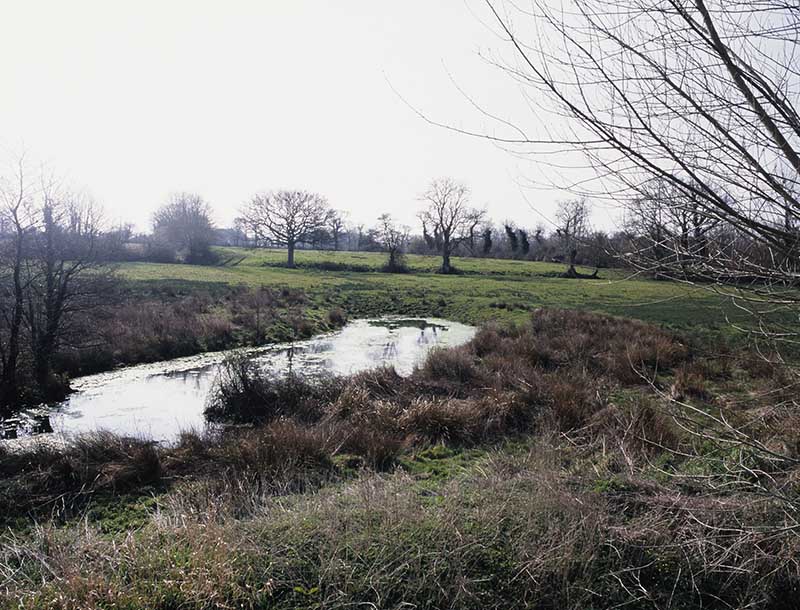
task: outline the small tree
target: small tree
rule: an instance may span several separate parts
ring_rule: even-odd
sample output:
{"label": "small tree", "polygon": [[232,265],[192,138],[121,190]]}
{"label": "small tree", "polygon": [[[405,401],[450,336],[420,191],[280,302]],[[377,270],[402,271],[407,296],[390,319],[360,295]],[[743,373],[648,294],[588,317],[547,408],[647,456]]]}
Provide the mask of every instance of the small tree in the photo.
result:
{"label": "small tree", "polygon": [[378,225],[376,228],[377,239],[381,247],[388,255],[388,260],[384,270],[391,272],[397,272],[406,270],[405,257],[405,251],[408,243],[410,230],[407,226],[399,225],[393,220],[390,214],[386,213],[378,217]]}
{"label": "small tree", "polygon": [[20,158],[15,174],[3,179],[0,185],[0,214],[3,219],[3,233],[0,237],[0,319],[2,323],[0,329],[0,416],[7,415],[17,400],[19,393],[19,371],[22,352],[22,338],[25,291],[26,287],[23,275],[27,240],[34,223],[32,216],[30,194],[31,187],[27,184],[23,159]]}
{"label": "small tree", "polygon": [[568,268],[564,275],[568,277],[579,277],[580,275],[575,268],[580,243],[585,239],[590,230],[589,219],[590,213],[588,203],[584,199],[561,201],[556,212],[557,234],[560,239],[565,257],[568,263]]}
{"label": "small tree", "polygon": [[519,243],[520,251],[523,256],[527,256],[530,251],[530,245],[528,237],[528,233],[522,229],[518,229]]}
{"label": "small tree", "polygon": [[490,254],[493,246],[492,235],[492,227],[488,226],[483,230],[482,236],[483,238],[483,248],[482,246],[483,253],[486,257],[489,253]]}
{"label": "small tree", "polygon": [[61,388],[51,387],[51,373],[53,357],[60,346],[78,338],[72,333],[70,316],[82,311],[90,310],[104,303],[112,288],[110,270],[100,262],[102,251],[102,216],[99,209],[93,202],[71,194],[46,193],[41,206],[36,209],[37,228],[30,237],[29,253],[26,266],[25,323],[29,336],[35,382],[45,398]]}
{"label": "small tree", "polygon": [[517,236],[513,226],[509,224],[505,224],[504,227],[510,250],[511,250],[512,255],[516,255],[519,245]]}
{"label": "small tree", "polygon": [[454,251],[462,242],[474,239],[474,231],[484,218],[485,212],[469,207],[469,191],[467,187],[448,178],[433,180],[421,199],[427,203],[427,208],[420,213],[419,217],[423,226],[423,234],[430,236],[429,230],[434,231],[431,239],[441,253],[442,257],[441,273],[448,273],[452,271],[450,259]]}
{"label": "small tree", "polygon": [[22,158],[13,174],[5,180],[0,176],[0,216],[3,220],[3,231],[0,235],[0,415],[8,414],[22,404],[54,398],[66,388],[62,384],[52,385],[51,368],[54,356],[60,347],[80,347],[93,338],[75,326],[82,313],[108,300],[109,292],[113,289],[111,268],[102,264],[100,214],[94,204],[73,195],[57,191],[46,176],[27,171]]}
{"label": "small tree", "polygon": [[176,252],[181,259],[188,263],[199,264],[209,262],[212,257],[210,247],[213,237],[214,228],[212,223],[210,206],[198,195],[186,192],[173,194],[165,204],[153,214],[153,236],[158,244],[167,246]]}
{"label": "small tree", "polygon": [[256,194],[241,211],[242,222],[250,227],[251,232],[256,235],[268,237],[273,243],[287,248],[287,266],[295,267],[294,254],[297,244],[309,240],[327,225],[330,213],[326,199],[318,194],[305,191],[291,190]]}
{"label": "small tree", "polygon": [[346,212],[332,209],[328,217],[328,224],[327,228],[330,235],[331,241],[334,251],[338,251],[339,249],[341,238],[346,229]]}

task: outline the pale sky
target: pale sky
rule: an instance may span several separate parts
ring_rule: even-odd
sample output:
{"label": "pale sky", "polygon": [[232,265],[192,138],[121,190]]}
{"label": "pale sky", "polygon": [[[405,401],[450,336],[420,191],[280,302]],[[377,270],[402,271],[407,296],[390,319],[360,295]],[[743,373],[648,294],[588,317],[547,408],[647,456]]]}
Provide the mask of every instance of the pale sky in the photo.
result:
{"label": "pale sky", "polygon": [[[152,211],[173,191],[197,191],[213,205],[219,225],[229,225],[240,205],[256,191],[297,187],[323,193],[334,207],[349,211],[353,220],[370,224],[385,211],[416,228],[417,197],[433,177],[450,176],[470,185],[475,206],[485,206],[494,220],[512,219],[530,227],[542,221],[520,194],[519,179],[535,177],[536,168],[487,142],[431,126],[416,115],[397,94],[433,118],[462,128],[492,129],[454,84],[499,115],[527,121],[536,119],[509,78],[477,56],[503,45],[481,22],[480,2],[457,0],[213,0],[0,0],[0,143],[8,152],[25,148],[77,186],[85,187],[117,219],[135,222],[139,228],[147,228]],[[557,199],[569,196],[563,193],[533,190],[525,195],[542,215],[551,217]]]}

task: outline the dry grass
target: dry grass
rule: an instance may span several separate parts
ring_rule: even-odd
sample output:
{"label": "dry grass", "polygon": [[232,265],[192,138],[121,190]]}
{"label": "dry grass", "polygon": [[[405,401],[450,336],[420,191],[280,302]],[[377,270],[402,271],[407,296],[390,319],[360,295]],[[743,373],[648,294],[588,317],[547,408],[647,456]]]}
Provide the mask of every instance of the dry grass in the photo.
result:
{"label": "dry grass", "polygon": [[[219,466],[229,471],[283,473],[283,479],[308,479],[313,469],[327,475],[333,455],[346,452],[361,457],[367,465],[381,470],[390,467],[405,448],[442,441],[462,447],[526,433],[541,425],[567,432],[584,427],[604,407],[613,384],[641,383],[643,377],[625,372],[630,366],[632,345],[642,366],[665,368],[687,358],[686,349],[667,334],[651,326],[591,314],[538,311],[526,326],[485,328],[471,343],[458,349],[432,351],[425,363],[408,379],[387,368],[362,373],[347,380],[332,379],[313,383],[300,378],[270,379],[259,373],[243,355],[228,359],[209,401],[207,415],[212,419],[238,423],[269,425],[241,433],[225,433],[209,439],[187,434],[176,447],[158,449],[145,442],[104,435],[77,440],[64,452],[46,448],[35,449],[31,455],[4,456],[0,469],[8,473],[3,484],[10,513],[19,514],[61,498],[109,488],[118,489],[162,482],[161,471],[197,476]],[[18,490],[23,490],[22,501],[11,502]]]}
{"label": "dry grass", "polygon": [[686,399],[694,399],[705,401],[710,398],[710,394],[707,388],[703,367],[684,365],[676,370],[673,384],[670,389],[671,396],[679,401]]}
{"label": "dry grass", "polygon": [[91,494],[97,492],[123,493],[157,483],[163,475],[162,455],[152,442],[140,439],[124,438],[107,433],[100,432],[81,436],[71,440],[64,446],[42,443],[20,450],[3,449],[0,454],[0,513],[4,520],[10,520],[33,511],[56,518],[66,517],[80,508]]}
{"label": "dry grass", "polygon": [[[269,415],[258,425],[209,434],[186,433],[174,447],[157,448],[138,441],[108,437],[82,440],[64,451],[42,448],[29,453],[0,455],[5,509],[19,496],[52,503],[54,497],[134,488],[142,482],[169,485],[147,527],[128,537],[102,538],[91,527],[35,528],[22,538],[9,535],[0,546],[0,574],[13,607],[30,608],[295,608],[299,607],[538,608],[793,608],[800,590],[796,517],[785,497],[797,497],[798,468],[765,459],[751,448],[698,437],[692,432],[704,420],[674,411],[666,396],[713,401],[716,415],[726,402],[714,395],[716,385],[741,373],[698,360],[680,340],[653,326],[584,313],[538,310],[524,326],[483,328],[471,343],[455,350],[437,351],[407,379],[386,368],[276,394],[268,381],[250,399]],[[768,408],[752,397],[727,413],[777,451],[800,453],[797,435],[786,430],[797,418],[788,401]],[[462,461],[477,445],[485,452],[464,467]],[[245,366],[236,384],[259,381]]]}
{"label": "dry grass", "polygon": [[[258,491],[221,477],[213,484],[187,486],[165,499],[150,529],[118,541],[100,537],[90,528],[38,529],[24,540],[6,536],[0,554],[0,575],[11,585],[8,600],[19,608],[276,608],[364,606],[382,608],[560,608],[578,610],[589,608],[791,608],[800,578],[796,561],[797,545],[755,531],[731,538],[730,530],[756,518],[746,501],[727,499],[723,511],[703,497],[679,496],[665,487],[632,480],[614,493],[598,493],[561,466],[566,449],[543,436],[535,448],[520,454],[492,452],[474,472],[438,488],[434,502],[408,474],[366,475],[345,485],[275,503]],[[707,518],[715,532],[697,522]]]}
{"label": "dry grass", "polygon": [[263,287],[253,289],[243,286],[226,286],[221,288],[184,291],[167,287],[140,288],[141,293],[125,292],[125,297],[89,311],[74,321],[77,345],[90,338],[89,346],[63,348],[56,358],[56,369],[74,376],[107,370],[119,365],[156,361],[250,344],[260,344],[269,339],[275,341],[308,336],[326,327],[339,327],[341,321],[334,310],[329,321],[313,322],[304,316],[304,309],[309,303],[303,290],[286,288],[279,290]]}
{"label": "dry grass", "polygon": [[447,348],[435,348],[429,352],[424,363],[417,371],[417,375],[434,382],[443,381],[450,383],[454,382],[464,384],[479,381],[479,371],[475,363],[475,357],[472,350],[467,347]]}

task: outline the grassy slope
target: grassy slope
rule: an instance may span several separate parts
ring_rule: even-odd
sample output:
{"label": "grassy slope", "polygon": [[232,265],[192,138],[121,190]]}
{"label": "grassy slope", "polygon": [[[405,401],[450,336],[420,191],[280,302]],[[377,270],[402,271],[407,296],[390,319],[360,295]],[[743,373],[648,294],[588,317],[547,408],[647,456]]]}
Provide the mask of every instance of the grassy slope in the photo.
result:
{"label": "grassy slope", "polygon": [[537,262],[483,259],[455,259],[454,263],[462,275],[444,276],[434,273],[439,259],[428,256],[408,256],[411,273],[401,275],[380,273],[378,269],[384,262],[384,255],[368,253],[300,251],[297,255],[298,270],[279,266],[284,259],[284,252],[268,250],[253,251],[221,247],[222,264],[214,267],[137,263],[121,265],[123,276],[135,281],[189,285],[238,284],[298,287],[308,291],[315,309],[326,311],[334,306],[341,306],[351,315],[376,315],[384,313],[439,315],[467,323],[479,323],[489,320],[518,321],[525,318],[529,309],[547,306],[584,309],[645,320],[683,329],[721,330],[727,328],[725,317],[741,315],[729,304],[708,291],[666,282],[626,278],[622,271],[602,270],[597,281],[578,281],[559,278],[563,265]]}

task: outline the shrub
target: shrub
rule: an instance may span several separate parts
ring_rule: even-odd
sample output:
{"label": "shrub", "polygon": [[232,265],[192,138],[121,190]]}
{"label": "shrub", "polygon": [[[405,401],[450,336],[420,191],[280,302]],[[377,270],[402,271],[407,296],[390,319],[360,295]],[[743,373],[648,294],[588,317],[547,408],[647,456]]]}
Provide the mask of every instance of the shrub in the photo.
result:
{"label": "shrub", "polygon": [[317,328],[313,321],[298,315],[291,318],[290,321],[290,325],[294,332],[294,336],[297,338],[308,338],[312,336],[317,332]]}
{"label": "shrub", "polygon": [[312,381],[295,374],[290,374],[284,377],[269,377],[245,353],[239,352],[229,357],[223,362],[208,398],[204,413],[210,421],[232,423],[259,423],[268,422],[283,416],[292,417],[302,421],[316,421],[321,416],[324,406],[336,399],[342,390],[342,381],[334,378]]}
{"label": "shrub", "polygon": [[476,355],[481,358],[495,352],[500,351],[503,341],[497,326],[491,324],[482,326],[477,332],[471,341],[469,345]]}
{"label": "shrub", "polygon": [[210,421],[221,421],[239,423],[252,423],[258,421],[266,421],[279,417],[284,411],[284,405],[280,403],[274,385],[257,366],[247,354],[241,352],[232,355],[225,359],[221,366],[209,395],[204,413]]}
{"label": "shrub", "polygon": [[410,272],[405,256],[401,253],[396,255],[393,259],[391,258],[381,267],[381,271],[385,273],[396,273],[401,274]]}
{"label": "shrub", "polygon": [[344,326],[347,322],[347,317],[343,309],[337,307],[330,310],[327,317],[329,325],[336,328]]}
{"label": "shrub", "polygon": [[466,346],[457,348],[435,348],[430,351],[424,363],[419,370],[419,374],[428,379],[433,380],[466,383],[477,379],[479,374],[472,355]]}
{"label": "shrub", "polygon": [[709,392],[707,391],[702,368],[693,366],[683,365],[676,370],[674,380],[670,390],[671,396],[676,400],[683,400],[688,397],[700,400],[706,400],[710,398]]}
{"label": "shrub", "polygon": [[403,413],[400,420],[400,425],[406,433],[432,442],[449,441],[458,443],[476,440],[481,429],[482,414],[473,402],[469,401],[416,399]]}

